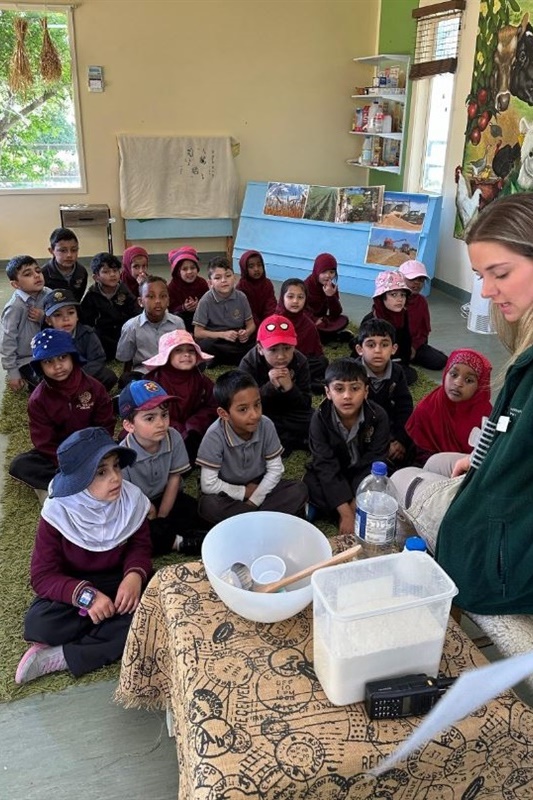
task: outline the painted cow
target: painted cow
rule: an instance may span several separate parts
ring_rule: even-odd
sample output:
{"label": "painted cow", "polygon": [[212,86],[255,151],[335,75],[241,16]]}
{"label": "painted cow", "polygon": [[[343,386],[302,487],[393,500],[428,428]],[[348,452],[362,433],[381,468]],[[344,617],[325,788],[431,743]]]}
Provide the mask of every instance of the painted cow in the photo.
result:
{"label": "painted cow", "polygon": [[498,33],[498,42],[493,55],[494,61],[494,69],[491,76],[491,85],[492,93],[495,99],[495,105],[497,112],[507,111],[511,96],[511,81],[512,69],[516,60],[519,41],[527,29],[529,20],[529,13],[525,13],[520,24],[516,26],[506,24]]}
{"label": "painted cow", "polygon": [[533,27],[529,23],[519,39],[516,51],[516,57],[511,69],[510,88],[511,94],[533,106]]}

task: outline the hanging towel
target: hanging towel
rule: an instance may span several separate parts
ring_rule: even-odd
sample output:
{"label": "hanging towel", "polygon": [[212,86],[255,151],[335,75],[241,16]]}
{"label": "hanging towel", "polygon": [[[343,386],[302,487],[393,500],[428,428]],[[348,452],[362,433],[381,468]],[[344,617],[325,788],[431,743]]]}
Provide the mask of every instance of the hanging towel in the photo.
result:
{"label": "hanging towel", "polygon": [[237,198],[238,180],[231,147],[237,143],[230,137],[141,136],[117,135],[120,155],[120,201],[122,217],[127,219],[196,218],[232,218],[237,216]]}

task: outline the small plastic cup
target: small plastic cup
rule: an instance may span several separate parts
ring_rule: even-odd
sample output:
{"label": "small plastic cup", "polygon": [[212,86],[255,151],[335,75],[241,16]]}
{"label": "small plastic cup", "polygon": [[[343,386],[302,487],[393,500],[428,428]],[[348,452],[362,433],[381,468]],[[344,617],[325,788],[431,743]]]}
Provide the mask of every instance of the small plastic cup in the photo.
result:
{"label": "small plastic cup", "polygon": [[284,577],[286,570],[286,565],[284,560],[278,556],[274,555],[264,555],[254,560],[251,565],[250,571],[253,582],[257,585],[265,585],[279,580]]}

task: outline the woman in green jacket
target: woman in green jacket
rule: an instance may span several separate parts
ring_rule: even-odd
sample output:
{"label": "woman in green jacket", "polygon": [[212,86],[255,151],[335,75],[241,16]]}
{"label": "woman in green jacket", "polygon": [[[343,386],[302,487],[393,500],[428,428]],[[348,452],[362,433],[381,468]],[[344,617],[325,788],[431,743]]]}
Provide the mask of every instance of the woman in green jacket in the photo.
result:
{"label": "woman in green jacket", "polygon": [[478,217],[465,235],[473,271],[482,282],[482,296],[491,300],[491,313],[500,338],[511,354],[504,382],[488,422],[473,453],[457,459],[451,476],[463,475],[454,496],[450,481],[424,470],[401,470],[392,477],[403,496],[403,505],[409,518],[409,508],[426,506],[425,512],[442,498],[453,496],[441,519],[435,550],[436,559],[457,584],[459,593],[454,602],[467,611],[483,615],[533,614],[533,194],[519,194],[494,201]]}

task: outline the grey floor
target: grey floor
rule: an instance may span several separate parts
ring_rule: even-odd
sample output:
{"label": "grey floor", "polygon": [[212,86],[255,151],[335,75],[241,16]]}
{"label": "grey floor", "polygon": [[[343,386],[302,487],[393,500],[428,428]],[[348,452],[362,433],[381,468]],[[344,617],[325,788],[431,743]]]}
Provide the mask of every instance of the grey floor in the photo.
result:
{"label": "grey floor", "polygon": [[[79,794],[94,798],[144,800],[175,800],[177,793],[177,772],[174,740],[167,738],[163,714],[125,710],[112,703],[114,683],[104,682],[88,686],[71,688],[59,694],[37,696],[0,706],[0,797],[6,800],[69,800]],[[461,315],[460,302],[434,290],[429,298],[433,328],[432,343],[446,352],[461,346],[471,347],[484,353],[492,362],[495,374],[503,367],[506,355],[496,336],[471,333],[466,329],[466,321]],[[343,295],[343,305],[346,312],[355,323],[370,309],[371,301],[367,298]],[[0,308],[12,291],[3,277],[0,281]],[[495,656],[490,648],[484,651],[490,658]],[[436,381],[439,373],[429,373]],[[4,449],[0,440],[0,457]]]}

